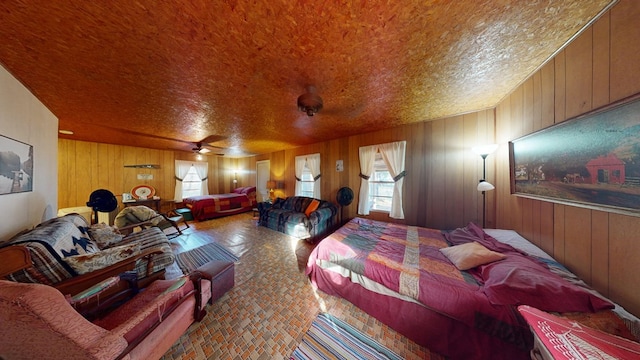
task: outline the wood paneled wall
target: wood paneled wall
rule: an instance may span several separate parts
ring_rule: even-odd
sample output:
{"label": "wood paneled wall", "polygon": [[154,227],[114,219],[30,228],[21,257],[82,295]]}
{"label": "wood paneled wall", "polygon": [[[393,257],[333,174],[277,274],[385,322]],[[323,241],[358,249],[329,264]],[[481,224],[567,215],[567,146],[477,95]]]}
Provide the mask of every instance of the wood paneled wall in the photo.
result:
{"label": "wood paneled wall", "polygon": [[622,0],[543,67],[529,78],[496,107],[496,137],[501,146],[497,155],[496,213],[497,227],[514,229],[552,255],[602,293],[612,298],[636,315],[640,315],[640,263],[637,259],[640,254],[640,217],[629,216],[512,196],[509,191],[509,174],[508,141],[560,122],[640,92],[640,27],[637,20],[640,16],[640,1]]}
{"label": "wood paneled wall", "polygon": [[[495,118],[493,109],[440,120],[411,124],[376,132],[361,134],[330,141],[254,157],[244,164],[252,171],[251,181],[255,181],[255,161],[270,160],[271,179],[284,182],[284,189],[276,190],[276,196],[284,197],[294,195],[295,183],[295,156],[316,153],[321,153],[322,187],[322,198],[334,202],[337,190],[346,185],[354,191],[356,198],[352,204],[344,208],[344,220],[357,216],[357,200],[360,184],[359,147],[403,140],[407,141],[406,166],[407,174],[404,183],[404,223],[437,228],[453,228],[466,225],[469,221],[482,222],[482,199],[476,188],[478,180],[482,177],[482,158],[470,151],[471,147],[494,142]],[[490,191],[487,195],[487,224],[492,227],[495,222],[493,196]],[[493,159],[487,158],[488,180],[493,179]],[[385,213],[371,213],[370,218],[392,221]],[[343,160],[344,172],[336,172],[336,160]]]}
{"label": "wood paneled wall", "polygon": [[[141,184],[153,186],[156,190],[156,194],[162,198],[162,212],[175,207],[173,200],[175,185],[175,160],[197,161],[195,155],[190,153],[125,146],[58,139],[58,208],[85,206],[91,193],[98,189],[107,189],[116,195],[121,207],[121,194],[130,191],[134,187]],[[233,178],[237,173],[238,187],[248,183],[248,174],[237,171],[239,159],[211,156],[203,156],[202,161],[209,162],[209,193],[220,193],[229,192],[233,187]],[[124,165],[153,164],[159,165],[159,169],[131,168]],[[154,177],[149,180],[137,180],[138,174],[148,174]]]}

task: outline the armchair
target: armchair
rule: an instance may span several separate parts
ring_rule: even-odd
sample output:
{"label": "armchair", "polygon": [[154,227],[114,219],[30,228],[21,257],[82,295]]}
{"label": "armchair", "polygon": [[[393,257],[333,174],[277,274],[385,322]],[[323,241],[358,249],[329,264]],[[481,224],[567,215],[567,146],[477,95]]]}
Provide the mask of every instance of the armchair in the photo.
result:
{"label": "armchair", "polygon": [[211,283],[198,271],[189,276],[173,280],[158,280],[123,305],[92,323],[79,314],[61,292],[47,285],[22,283],[0,280],[0,332],[0,359],[32,359],[159,359],[194,321],[200,321],[206,313],[204,309],[211,297]]}

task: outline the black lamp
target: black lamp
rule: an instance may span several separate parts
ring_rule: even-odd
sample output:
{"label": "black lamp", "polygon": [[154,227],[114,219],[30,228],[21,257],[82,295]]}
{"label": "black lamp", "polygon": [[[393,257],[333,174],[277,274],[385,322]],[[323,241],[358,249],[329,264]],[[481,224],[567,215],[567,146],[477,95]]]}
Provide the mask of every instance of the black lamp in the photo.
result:
{"label": "black lamp", "polygon": [[490,191],[495,189],[495,186],[487,181],[486,180],[486,160],[487,156],[497,150],[498,146],[497,144],[492,144],[488,145],[478,146],[472,148],[473,152],[481,156],[483,160],[483,174],[482,179],[480,179],[476,189],[482,193],[482,197],[483,205],[482,203],[483,215],[482,223],[483,229],[486,225],[485,219],[486,215],[486,203],[485,192]]}

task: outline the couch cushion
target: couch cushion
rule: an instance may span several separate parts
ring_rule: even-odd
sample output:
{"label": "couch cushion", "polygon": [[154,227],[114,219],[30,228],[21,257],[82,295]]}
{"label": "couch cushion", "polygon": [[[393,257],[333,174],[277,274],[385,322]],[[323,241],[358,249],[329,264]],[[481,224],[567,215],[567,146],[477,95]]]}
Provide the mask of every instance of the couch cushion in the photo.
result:
{"label": "couch cushion", "polygon": [[144,331],[157,322],[162,322],[167,315],[166,312],[182,298],[194,289],[192,281],[185,281],[182,277],[174,280],[159,280],[155,281],[132,299],[101,319],[94,321],[94,324],[108,330],[123,334],[126,340],[130,342],[141,335]]}
{"label": "couch cushion", "polygon": [[79,274],[83,274],[99,270],[112,265],[136,255],[140,253],[140,243],[130,243],[110,248],[94,253],[84,254],[65,257],[63,260],[68,264]]}
{"label": "couch cushion", "polygon": [[[173,263],[175,259],[175,256],[172,251],[171,246],[167,237],[158,227],[152,227],[132,234],[126,237],[124,241],[127,242],[136,242],[140,244],[140,251],[143,252],[150,249],[158,249],[163,253],[154,255],[152,273],[154,273],[162,270]],[[147,263],[146,259],[139,259],[136,264],[136,269],[139,279],[145,278]]]}
{"label": "couch cushion", "polygon": [[112,227],[104,223],[95,224],[88,228],[88,233],[91,238],[97,245],[100,249],[104,249],[114,245],[122,241],[124,235],[120,234],[115,227]]}

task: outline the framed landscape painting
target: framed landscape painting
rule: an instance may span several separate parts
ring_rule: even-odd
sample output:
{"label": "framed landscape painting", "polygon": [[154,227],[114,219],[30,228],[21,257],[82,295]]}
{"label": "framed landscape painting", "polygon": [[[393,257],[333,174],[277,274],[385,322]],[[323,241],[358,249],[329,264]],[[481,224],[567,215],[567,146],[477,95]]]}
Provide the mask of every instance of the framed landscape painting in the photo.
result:
{"label": "framed landscape painting", "polygon": [[0,195],[6,194],[32,191],[33,187],[33,146],[4,136],[0,135]]}
{"label": "framed landscape painting", "polygon": [[516,195],[597,209],[640,215],[640,94],[623,101],[560,123],[510,142],[511,193]]}

